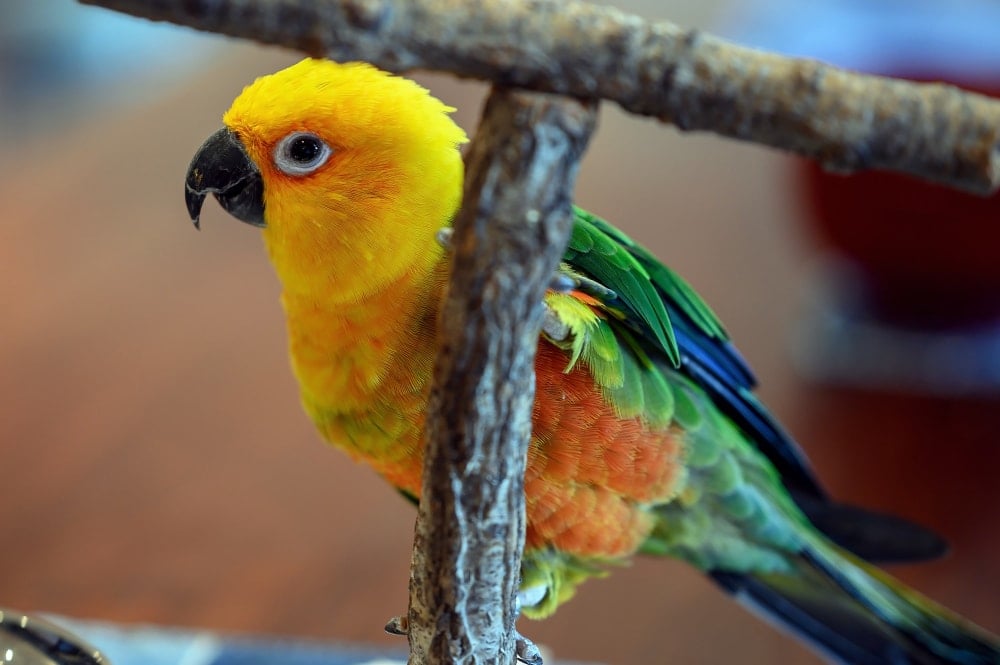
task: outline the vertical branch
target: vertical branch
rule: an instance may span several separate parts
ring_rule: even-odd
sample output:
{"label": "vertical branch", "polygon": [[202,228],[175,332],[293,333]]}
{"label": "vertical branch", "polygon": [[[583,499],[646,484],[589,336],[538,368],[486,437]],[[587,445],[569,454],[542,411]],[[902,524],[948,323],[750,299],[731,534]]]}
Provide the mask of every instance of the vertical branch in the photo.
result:
{"label": "vertical branch", "polygon": [[468,155],[463,207],[455,221],[451,283],[442,311],[441,338],[427,422],[427,448],[410,583],[409,633],[412,664],[513,662],[515,606],[525,525],[523,483],[534,393],[534,360],[541,322],[542,298],[565,248],[571,227],[570,197],[579,159],[595,123],[595,107],[573,100],[495,89],[487,102],[479,130]]}

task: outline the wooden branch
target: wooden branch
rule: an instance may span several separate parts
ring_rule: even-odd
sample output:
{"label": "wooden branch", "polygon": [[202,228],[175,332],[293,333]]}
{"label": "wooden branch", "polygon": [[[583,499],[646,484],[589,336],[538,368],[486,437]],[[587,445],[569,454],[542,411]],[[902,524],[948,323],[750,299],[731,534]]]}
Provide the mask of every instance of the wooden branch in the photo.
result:
{"label": "wooden branch", "polygon": [[595,123],[593,105],[529,93],[495,90],[487,101],[482,122],[468,154],[464,201],[452,235],[453,271],[442,313],[442,334],[427,422],[427,449],[411,571],[409,622],[410,664],[513,663],[514,595],[518,587],[525,523],[523,483],[534,395],[534,360],[541,324],[542,298],[565,249],[571,226],[571,190],[580,157]]}
{"label": "wooden branch", "polygon": [[612,8],[559,0],[482,1],[446,0],[80,0],[141,16],[288,47],[337,60],[364,60],[389,70],[431,69],[546,92],[616,101],[629,112],[657,117],[684,130],[705,130],[790,151],[818,160],[827,168],[845,173],[870,168],[894,170],[983,194],[1000,187],[1000,102],[946,85],[917,84],[851,73],[813,61],[788,58],[743,47],[665,22],[650,22]]}

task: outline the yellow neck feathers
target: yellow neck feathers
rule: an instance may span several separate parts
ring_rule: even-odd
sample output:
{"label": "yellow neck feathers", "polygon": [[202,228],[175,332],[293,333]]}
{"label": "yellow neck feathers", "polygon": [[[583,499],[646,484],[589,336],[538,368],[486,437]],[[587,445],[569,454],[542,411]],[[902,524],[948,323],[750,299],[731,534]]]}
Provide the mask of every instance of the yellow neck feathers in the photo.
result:
{"label": "yellow neck feathers", "polygon": [[380,472],[398,481],[415,468],[419,431],[413,423],[422,417],[425,381],[433,359],[435,313],[444,275],[443,252],[434,238],[439,229],[449,224],[460,202],[463,168],[458,146],[467,140],[464,133],[448,116],[450,109],[413,82],[359,63],[341,64],[309,58],[283,71],[259,79],[245,89],[223,118],[260,171],[264,187],[264,243],[283,286],[292,360],[307,410],[326,437],[358,456],[384,460]]}

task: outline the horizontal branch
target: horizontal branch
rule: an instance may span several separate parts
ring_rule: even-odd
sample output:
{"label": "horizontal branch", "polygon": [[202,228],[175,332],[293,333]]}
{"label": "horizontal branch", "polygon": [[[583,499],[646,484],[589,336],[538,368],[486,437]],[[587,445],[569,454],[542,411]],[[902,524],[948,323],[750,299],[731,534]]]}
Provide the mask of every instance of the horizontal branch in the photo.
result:
{"label": "horizontal branch", "polygon": [[81,0],[140,16],[277,45],[336,60],[363,60],[393,71],[429,69],[513,86],[583,98],[612,99],[630,112],[659,118],[685,130],[705,130],[790,151],[819,161],[830,170],[849,172],[872,168],[894,170],[967,190],[988,194],[1000,185],[1000,102],[941,84],[917,84],[849,72],[815,62],[757,51],[666,22],[650,22],[608,7],[558,0],[475,2],[459,0]]}
{"label": "horizontal branch", "polygon": [[572,224],[571,195],[579,160],[595,123],[594,109],[575,100],[496,89],[487,101],[479,129],[469,151],[463,205],[454,223],[452,275],[441,316],[439,348],[426,426],[427,447],[411,574],[409,624],[411,663],[420,665],[444,663],[476,664],[513,662],[514,595],[519,583],[525,524],[523,484],[534,396],[534,360],[542,318],[542,299],[564,253]]}

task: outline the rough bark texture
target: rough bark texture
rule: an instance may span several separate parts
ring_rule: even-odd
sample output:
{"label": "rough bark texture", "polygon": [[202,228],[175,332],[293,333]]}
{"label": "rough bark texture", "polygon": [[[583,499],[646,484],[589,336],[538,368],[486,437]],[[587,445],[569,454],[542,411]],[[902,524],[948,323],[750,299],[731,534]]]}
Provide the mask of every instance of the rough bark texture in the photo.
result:
{"label": "rough bark texture", "polygon": [[525,523],[523,482],[534,395],[533,365],[542,317],[542,298],[563,253],[571,226],[571,188],[578,162],[595,122],[593,107],[572,100],[495,89],[487,102],[482,122],[468,154],[464,204],[456,220],[452,243],[453,271],[442,314],[442,334],[427,424],[428,445],[411,573],[409,624],[411,663],[513,663],[514,595],[517,589]]}
{"label": "rough bark texture", "polygon": [[871,168],[890,169],[984,194],[1000,187],[1000,102],[944,85],[917,84],[851,73],[808,60],[792,59],[747,48],[666,22],[650,22],[608,7],[558,0],[483,1],[449,0],[81,0],[137,15],[288,47],[337,60],[361,59],[391,70],[429,69],[547,92],[616,101],[629,111],[659,118],[685,130],[706,130],[783,149],[816,159],[828,169],[847,172]]}

